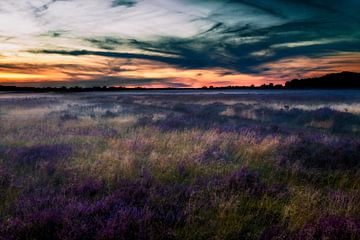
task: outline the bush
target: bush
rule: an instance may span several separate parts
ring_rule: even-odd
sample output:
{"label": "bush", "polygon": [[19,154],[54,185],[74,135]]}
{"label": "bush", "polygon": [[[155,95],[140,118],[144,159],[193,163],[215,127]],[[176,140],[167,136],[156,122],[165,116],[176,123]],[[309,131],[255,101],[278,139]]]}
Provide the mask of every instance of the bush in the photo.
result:
{"label": "bush", "polygon": [[38,145],[29,147],[25,146],[21,147],[7,147],[0,150],[0,155],[3,155],[4,159],[9,163],[13,165],[28,165],[32,166],[39,162],[44,161],[53,161],[64,160],[72,155],[72,146],[67,144],[55,144],[53,145]]}
{"label": "bush", "polygon": [[313,222],[306,224],[304,228],[300,232],[298,238],[306,240],[319,239],[337,240],[340,239],[360,239],[360,221],[354,218],[344,217],[331,216],[329,217],[324,217],[317,221],[318,222]]}
{"label": "bush", "polygon": [[280,154],[280,164],[285,165],[297,163],[307,168],[311,168],[327,170],[342,169],[350,169],[359,166],[360,162],[360,142],[353,139],[341,138],[342,139],[333,138],[329,138],[319,135],[308,135],[304,136],[301,136],[283,143],[279,148]]}
{"label": "bush", "polygon": [[224,186],[226,190],[234,193],[238,192],[257,193],[261,192],[262,191],[264,187],[260,180],[258,173],[254,172],[251,171],[246,168],[241,168],[241,169],[233,172],[226,176],[224,180]]}
{"label": "bush", "polygon": [[63,190],[57,193],[49,189],[23,194],[14,205],[5,212],[6,216],[0,224],[0,238],[9,240],[16,239],[98,239],[157,239],[161,236],[165,238],[171,238],[174,226],[182,226],[186,223],[185,218],[185,210],[192,191],[188,186],[179,184],[161,185],[155,183],[150,179],[144,179],[140,181],[123,181],[111,194],[106,194],[101,183],[93,179],[88,179],[76,185],[64,186]]}

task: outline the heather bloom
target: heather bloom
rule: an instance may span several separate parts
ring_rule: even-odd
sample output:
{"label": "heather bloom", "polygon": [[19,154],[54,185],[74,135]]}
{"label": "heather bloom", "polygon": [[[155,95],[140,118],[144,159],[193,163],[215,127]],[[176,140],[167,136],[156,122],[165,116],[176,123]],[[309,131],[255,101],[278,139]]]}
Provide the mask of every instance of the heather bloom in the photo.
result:
{"label": "heather bloom", "polygon": [[[295,126],[305,126],[312,122],[320,122],[331,121],[332,123],[329,130],[336,132],[351,132],[351,126],[359,126],[360,122],[360,117],[351,113],[344,112],[340,112],[327,107],[323,107],[318,109],[308,111],[296,108],[275,110],[267,107],[262,107],[255,110],[255,118],[264,121],[269,121],[273,123],[282,124],[286,123]],[[348,124],[344,124],[345,121]]]}
{"label": "heather bloom", "polygon": [[[359,117],[360,95],[336,92],[337,96],[309,92],[302,94],[287,92],[280,94],[273,92],[252,94],[166,95],[146,92],[146,94],[88,93],[51,96],[45,99],[36,98],[4,100],[0,95],[0,240],[37,239],[72,240],[81,239],[97,240],[118,239],[303,239],[359,239],[359,191],[360,143],[358,137],[360,130]],[[335,102],[350,109],[347,113],[324,107]]]}
{"label": "heather bloom", "polygon": [[97,240],[118,240],[135,239],[149,239],[147,231],[146,226],[147,221],[151,221],[151,213],[147,213],[147,210],[143,209],[139,209],[134,207],[125,207],[117,210],[110,218],[106,220],[104,226],[96,235]]}
{"label": "heather bloom", "polygon": [[137,124],[140,126],[144,126],[149,125],[153,123],[153,115],[151,114],[149,115],[145,115],[137,119]]}
{"label": "heather bloom", "polygon": [[74,114],[70,112],[66,111],[66,112],[61,113],[60,118],[60,120],[65,122],[68,121],[78,120],[78,116],[77,116]]}
{"label": "heather bloom", "polygon": [[262,190],[263,186],[261,182],[258,174],[249,170],[246,168],[240,168],[242,169],[233,172],[228,175],[224,178],[224,186],[227,191],[233,192],[237,192],[242,191],[250,193],[256,193]]}
{"label": "heather bloom", "polygon": [[98,127],[82,127],[74,128],[67,130],[66,134],[69,134],[77,136],[81,136],[100,137],[110,137],[108,138],[114,137],[117,135],[117,131],[111,128],[109,128],[104,126],[100,126]]}
{"label": "heather bloom", "polygon": [[266,193],[271,196],[280,199],[287,199],[289,196],[289,191],[287,186],[283,184],[273,184],[266,189]]}
{"label": "heather bloom", "polygon": [[281,226],[272,226],[262,231],[264,232],[260,235],[259,240],[277,240],[294,239],[295,237],[295,235],[290,233],[287,229]]}
{"label": "heather bloom", "polygon": [[336,203],[340,205],[344,205],[344,206],[349,203],[350,199],[349,193],[348,195],[347,193],[340,191],[335,191],[328,194],[330,195],[330,199]]}
{"label": "heather bloom", "polygon": [[157,124],[161,130],[173,130],[180,129],[193,128],[195,125],[195,120],[193,117],[182,114],[169,114],[165,119],[161,120],[158,121]]}
{"label": "heather bloom", "polygon": [[[14,217],[9,217],[3,221],[0,227],[0,239],[44,239],[48,238],[57,239],[56,234],[61,225],[61,212],[60,208],[64,200],[60,198],[53,198],[49,196],[41,199],[35,197],[21,198],[12,210],[15,215]],[[54,203],[54,208],[48,208],[53,205]]]}
{"label": "heather bloom", "polygon": [[65,144],[55,144],[53,145],[40,145],[28,147],[8,147],[2,150],[2,154],[6,160],[12,164],[19,165],[17,164],[24,165],[33,165],[41,161],[51,161],[64,160],[71,156],[72,150],[72,146]]}
{"label": "heather bloom", "polygon": [[77,196],[80,197],[90,198],[93,197],[98,194],[101,193],[104,187],[103,183],[99,180],[91,178],[87,179],[79,182],[69,182],[71,183],[67,185],[61,190],[65,193],[64,194]]}
{"label": "heather bloom", "polygon": [[186,167],[183,163],[179,163],[178,165],[177,163],[176,170],[177,174],[182,178],[186,177],[187,173],[187,171]]}
{"label": "heather bloom", "polygon": [[4,168],[0,166],[0,189],[1,189],[0,191],[7,188],[11,185],[12,181],[12,177]]}
{"label": "heather bloom", "polygon": [[[72,186],[59,195],[45,188],[42,192],[23,195],[9,211],[9,217],[0,224],[0,238],[13,239],[127,239],[147,239],[151,237],[163,235],[170,236],[172,227],[185,223],[185,214],[184,210],[191,191],[186,185],[174,185],[166,186],[141,182],[123,182],[112,194],[99,193],[101,184],[94,180],[87,180],[78,186]],[[151,232],[154,236],[148,236]],[[94,198],[95,193],[98,197]]]}
{"label": "heather bloom", "polygon": [[348,169],[357,167],[360,163],[357,159],[360,159],[360,144],[357,140],[344,138],[342,139],[333,139],[324,137],[320,135],[306,135],[290,139],[290,142],[285,142],[280,149],[280,164],[297,163],[307,168],[312,168],[328,170],[331,169]]}
{"label": "heather bloom", "polygon": [[102,117],[107,118],[113,118],[118,116],[118,114],[108,110],[102,115]]}
{"label": "heather bloom", "polygon": [[311,240],[314,239],[335,239],[333,240],[342,239],[360,239],[360,221],[356,219],[347,217],[341,217],[331,216],[329,217],[324,217],[320,219],[316,222],[313,222],[306,224],[299,234],[299,239]]}
{"label": "heather bloom", "polygon": [[228,156],[224,149],[221,149],[221,146],[220,148],[219,143],[214,143],[216,144],[212,144],[208,149],[207,147],[199,157],[199,161],[203,163],[207,163],[215,161],[216,162],[222,162],[226,161]]}

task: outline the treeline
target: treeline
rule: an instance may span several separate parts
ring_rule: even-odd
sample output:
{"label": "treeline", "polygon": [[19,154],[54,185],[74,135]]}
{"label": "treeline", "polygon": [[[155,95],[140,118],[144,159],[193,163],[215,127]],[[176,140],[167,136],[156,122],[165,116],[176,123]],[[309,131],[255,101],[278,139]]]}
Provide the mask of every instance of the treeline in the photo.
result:
{"label": "treeline", "polygon": [[241,89],[245,90],[254,89],[284,89],[284,85],[276,85],[272,84],[264,85],[266,84],[257,87],[253,86],[232,86],[218,87],[208,86],[210,87],[205,86],[201,88],[153,88],[137,87],[133,88],[119,87],[109,87],[105,86],[101,87],[64,87],[66,86],[60,87],[28,87],[6,86],[0,86],[0,91],[15,92],[57,92],[61,93],[72,92],[103,92],[126,91],[143,91],[166,90],[179,90],[183,91],[200,90],[204,90],[208,91],[215,90],[232,90]]}
{"label": "treeline", "polygon": [[259,86],[226,86],[222,87],[206,86],[199,88],[151,88],[137,87],[133,88],[119,87],[110,87],[106,86],[98,87],[30,87],[6,86],[0,85],[0,91],[17,92],[58,92],[62,93],[71,92],[93,92],[130,91],[136,90],[139,91],[162,90],[238,90],[264,89],[269,90],[294,89],[360,89],[360,73],[346,72],[342,72],[340,73],[329,74],[324,76],[315,78],[299,79],[288,81],[283,85],[277,84],[276,86],[272,83]]}
{"label": "treeline", "polygon": [[290,89],[360,89],[360,73],[346,72],[342,72],[340,73],[329,74],[321,77],[313,78],[301,79],[297,79],[290,81],[286,82],[285,88]]}

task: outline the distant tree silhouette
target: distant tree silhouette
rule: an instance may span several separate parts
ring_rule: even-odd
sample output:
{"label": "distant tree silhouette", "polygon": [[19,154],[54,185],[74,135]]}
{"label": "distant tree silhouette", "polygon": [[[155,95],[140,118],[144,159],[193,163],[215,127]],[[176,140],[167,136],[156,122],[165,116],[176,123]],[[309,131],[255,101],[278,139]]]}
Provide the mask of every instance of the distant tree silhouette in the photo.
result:
{"label": "distant tree silhouette", "polygon": [[330,74],[321,77],[313,78],[301,79],[297,79],[290,81],[286,82],[285,87],[289,89],[347,89],[360,88],[360,73],[346,72]]}

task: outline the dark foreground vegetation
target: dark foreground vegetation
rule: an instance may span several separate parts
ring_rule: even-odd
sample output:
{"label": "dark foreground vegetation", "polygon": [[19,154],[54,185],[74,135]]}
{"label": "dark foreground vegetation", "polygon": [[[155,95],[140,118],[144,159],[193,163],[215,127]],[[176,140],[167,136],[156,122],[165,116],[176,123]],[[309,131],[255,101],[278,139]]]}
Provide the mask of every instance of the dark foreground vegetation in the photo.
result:
{"label": "dark foreground vegetation", "polygon": [[320,91],[298,92],[235,94],[145,94],[99,93],[55,94],[0,94],[0,239],[196,239],[360,239],[360,91]]}

